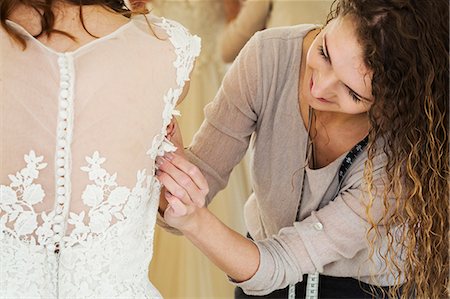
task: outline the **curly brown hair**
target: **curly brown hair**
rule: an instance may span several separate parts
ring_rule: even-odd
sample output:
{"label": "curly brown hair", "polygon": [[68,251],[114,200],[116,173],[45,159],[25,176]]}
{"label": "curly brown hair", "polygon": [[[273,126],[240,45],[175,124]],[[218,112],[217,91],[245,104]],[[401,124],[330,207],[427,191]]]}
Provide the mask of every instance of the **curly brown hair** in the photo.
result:
{"label": "curly brown hair", "polygon": [[[370,259],[376,252],[384,257],[387,269],[395,276],[395,285],[390,292],[390,296],[397,297],[401,286],[401,298],[448,298],[449,268],[448,258],[449,168],[448,123],[449,83],[449,0],[342,0],[334,2],[328,20],[341,16],[350,16],[355,22],[357,35],[364,52],[365,63],[373,71],[372,90],[375,101],[368,113],[371,126],[369,134],[368,159],[366,163],[364,178],[367,185],[369,200],[366,208],[370,226],[367,236],[371,248]],[[383,151],[387,159],[385,170],[387,177],[385,181],[383,195],[384,215],[378,220],[370,212],[376,198],[374,194],[377,190],[373,175],[373,159],[378,151]],[[381,238],[385,238],[387,233],[388,249],[375,248]]]}
{"label": "curly brown hair", "polygon": [[[24,38],[5,23],[15,9],[20,5],[26,6],[39,13],[40,14],[41,32],[33,37],[39,37],[44,34],[50,35],[54,33],[63,34],[73,39],[73,36],[66,32],[61,31],[54,28],[55,16],[53,11],[54,5],[58,0],[0,0],[0,22],[3,27],[9,34],[15,40],[21,44],[24,50],[26,48],[26,44]],[[99,5],[128,17],[131,16],[131,11],[125,4],[124,0],[63,0],[67,3],[79,6],[79,12],[80,21],[84,29],[87,32],[94,37],[85,26],[83,16],[83,6],[88,5]]]}

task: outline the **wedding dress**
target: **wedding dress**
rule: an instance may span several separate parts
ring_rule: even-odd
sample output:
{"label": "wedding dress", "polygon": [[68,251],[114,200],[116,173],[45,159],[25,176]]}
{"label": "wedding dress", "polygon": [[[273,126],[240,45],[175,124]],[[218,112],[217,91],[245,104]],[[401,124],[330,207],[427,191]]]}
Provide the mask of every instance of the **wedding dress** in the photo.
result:
{"label": "wedding dress", "polygon": [[16,23],[7,20],[7,25],[25,37],[27,47],[24,51],[10,37],[4,29],[0,29],[0,89],[2,93],[0,100],[0,298],[40,297],[45,298],[82,298],[86,297],[159,298],[160,294],[148,280],[147,268],[152,256],[152,243],[160,190],[160,186],[155,177],[155,157],[175,148],[166,138],[166,127],[177,113],[175,106],[200,50],[200,40],[175,21],[147,15],[151,30],[144,16],[135,17],[115,31],[83,46],[72,52],[57,52],[45,46]]}

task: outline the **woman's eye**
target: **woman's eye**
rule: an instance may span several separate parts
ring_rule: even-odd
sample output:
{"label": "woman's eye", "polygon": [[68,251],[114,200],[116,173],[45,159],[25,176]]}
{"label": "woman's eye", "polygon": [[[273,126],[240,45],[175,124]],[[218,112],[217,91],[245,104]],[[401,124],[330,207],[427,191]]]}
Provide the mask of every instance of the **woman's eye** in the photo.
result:
{"label": "woman's eye", "polygon": [[324,47],[322,45],[318,47],[318,49],[320,56],[322,56],[323,59],[328,62],[330,61],[328,56],[326,55],[324,51]]}
{"label": "woman's eye", "polygon": [[353,91],[349,89],[349,94],[352,98],[354,102],[358,103],[362,101],[361,100]]}

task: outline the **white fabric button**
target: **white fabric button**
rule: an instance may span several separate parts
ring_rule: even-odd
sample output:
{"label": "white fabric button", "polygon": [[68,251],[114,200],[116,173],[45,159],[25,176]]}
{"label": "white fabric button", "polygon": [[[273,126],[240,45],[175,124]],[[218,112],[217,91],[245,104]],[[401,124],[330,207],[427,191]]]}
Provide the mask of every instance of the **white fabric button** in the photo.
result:
{"label": "white fabric button", "polygon": [[63,138],[67,135],[66,134],[65,128],[59,127],[58,128],[58,138]]}
{"label": "white fabric button", "polygon": [[61,89],[60,96],[63,98],[68,98],[69,93],[67,89],[63,89],[62,91]]}
{"label": "white fabric button", "polygon": [[63,75],[67,75],[69,73],[67,68],[65,67],[61,67],[60,70],[60,74]]}
{"label": "white fabric button", "polygon": [[57,185],[60,186],[64,186],[65,182],[65,179],[60,177],[60,178],[57,179]]}
{"label": "white fabric button", "polygon": [[63,148],[65,147],[67,143],[66,144],[66,140],[62,139],[59,139],[58,142],[58,146],[62,148]]}
{"label": "white fabric button", "polygon": [[65,169],[63,168],[58,168],[57,171],[57,175],[60,176],[64,176],[65,174]]}
{"label": "white fabric button", "polygon": [[69,81],[70,77],[69,78],[68,74],[64,74],[66,75],[61,75],[60,79],[62,82],[66,82]]}
{"label": "white fabric button", "polygon": [[65,120],[63,120],[59,122],[59,126],[60,130],[63,130],[67,128],[67,121]]}
{"label": "white fabric button", "polygon": [[56,208],[56,212],[57,214],[61,214],[63,210],[63,206],[61,205],[57,205]]}
{"label": "white fabric button", "polygon": [[65,111],[60,111],[59,116],[60,114],[60,118],[64,120],[65,119],[67,119],[68,115],[69,114]]}
{"label": "white fabric button", "polygon": [[69,104],[67,100],[64,99],[60,101],[60,104],[61,108],[65,109],[67,108]]}
{"label": "white fabric button", "polygon": [[64,187],[58,187],[57,190],[57,194],[59,195],[63,195],[67,192],[66,191]]}
{"label": "white fabric button", "polygon": [[62,195],[61,195],[57,197],[57,202],[60,204],[64,204],[65,202],[66,197]]}
{"label": "white fabric button", "polygon": [[56,162],[57,166],[59,167],[63,167],[65,164],[65,160],[62,158],[58,158]]}
{"label": "white fabric button", "polygon": [[60,150],[57,151],[57,155],[60,159],[61,158],[65,157],[66,154],[65,151],[60,149]]}
{"label": "white fabric button", "polygon": [[64,219],[65,218],[61,215],[56,215],[54,218],[54,222],[57,223],[62,223]]}
{"label": "white fabric button", "polygon": [[61,81],[60,83],[60,87],[63,89],[68,89],[70,85],[69,82],[65,81]]}
{"label": "white fabric button", "polygon": [[313,224],[313,228],[318,231],[324,230],[323,229],[323,224],[319,222],[317,222]]}

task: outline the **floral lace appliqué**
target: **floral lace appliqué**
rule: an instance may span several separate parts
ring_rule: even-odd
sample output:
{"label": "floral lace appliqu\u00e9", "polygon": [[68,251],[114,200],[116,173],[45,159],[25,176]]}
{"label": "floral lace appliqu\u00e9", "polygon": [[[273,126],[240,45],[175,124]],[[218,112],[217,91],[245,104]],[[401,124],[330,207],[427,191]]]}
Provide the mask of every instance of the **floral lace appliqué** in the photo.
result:
{"label": "floral lace appliqu\u00e9", "polygon": [[[45,193],[41,185],[33,182],[39,177],[39,171],[47,167],[47,163],[43,163],[43,156],[37,156],[33,150],[23,157],[27,165],[14,175],[8,176],[11,181],[10,186],[0,185],[0,214],[4,214],[0,218],[0,240],[7,233],[20,239],[29,241],[32,244],[46,244],[53,234],[51,227],[51,223],[55,213],[51,211],[48,215],[44,212],[39,214],[35,212],[34,205],[40,203],[44,200]],[[38,229],[38,222],[40,216],[43,223]],[[32,235],[34,232],[37,237],[37,241]]]}
{"label": "floral lace appliqu\u00e9", "polygon": [[[91,239],[90,234],[100,235],[110,228],[113,223],[118,223],[132,217],[135,210],[143,200],[149,196],[149,185],[146,184],[147,179],[146,170],[141,170],[137,172],[137,180],[136,184],[131,190],[126,187],[120,186],[116,183],[117,173],[110,175],[101,165],[107,160],[96,151],[92,157],[85,157],[88,165],[80,168],[82,171],[87,172],[89,179],[93,184],[87,185],[82,194],[82,200],[85,205],[89,207],[88,215],[84,211],[78,214],[71,212],[69,216],[68,223],[76,226],[70,235],[64,238],[66,248],[77,243],[82,243]],[[89,217],[89,223],[85,220]]]}

